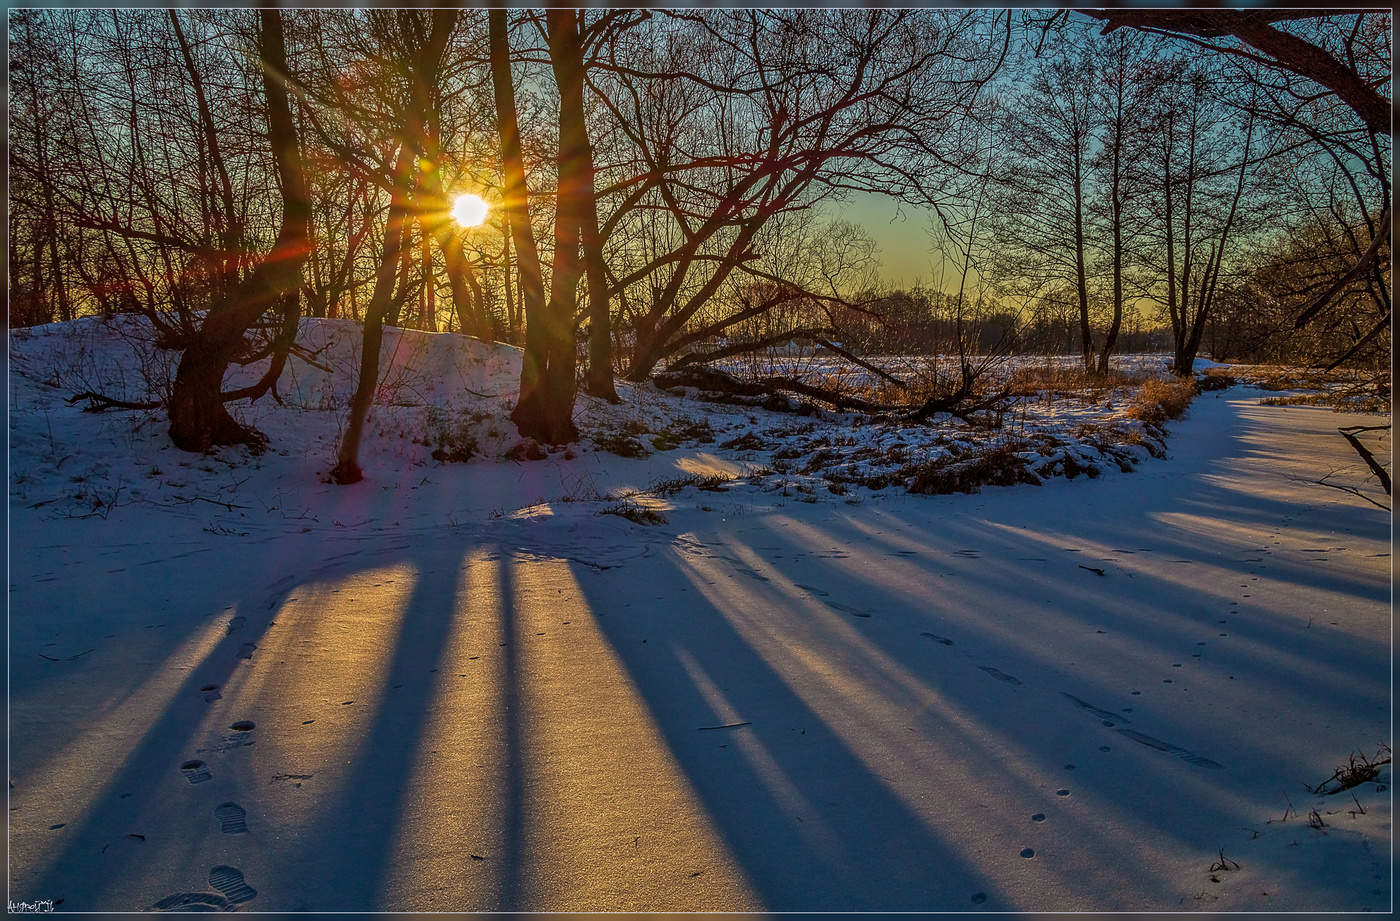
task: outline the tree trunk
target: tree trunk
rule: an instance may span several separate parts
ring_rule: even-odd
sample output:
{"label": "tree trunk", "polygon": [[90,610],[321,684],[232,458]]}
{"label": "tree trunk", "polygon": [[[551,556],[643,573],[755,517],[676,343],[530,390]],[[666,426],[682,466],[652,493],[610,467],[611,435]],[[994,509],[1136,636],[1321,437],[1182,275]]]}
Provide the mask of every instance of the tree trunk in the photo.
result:
{"label": "tree trunk", "polygon": [[593,154],[585,120],[583,94],[584,78],[579,13],[558,9],[549,13],[551,59],[560,94],[560,190],[566,189],[565,171],[567,163],[567,189],[578,197],[576,219],[587,279],[590,324],[586,392],[618,403],[613,378],[610,325],[610,308],[597,212]]}
{"label": "tree trunk", "polygon": [[1110,358],[1120,331],[1123,312],[1123,275],[1124,248],[1122,235],[1123,225],[1123,158],[1124,136],[1126,130],[1124,106],[1124,87],[1119,83],[1117,91],[1112,152],[1112,175],[1110,191],[1110,215],[1113,235],[1112,268],[1113,287],[1111,320],[1102,346],[1097,371],[1101,375],[1106,375],[1109,371]]}
{"label": "tree trunk", "polygon": [[484,337],[467,283],[465,261],[460,233],[444,226],[438,235],[439,247],[443,254],[445,267],[449,282],[453,305],[458,318],[460,332],[489,340],[489,336]]}
{"label": "tree trunk", "polygon": [[1084,369],[1087,373],[1092,370],[1092,336],[1091,332],[1085,249],[1086,243],[1083,216],[1084,212],[1082,167],[1079,151],[1076,149],[1074,156],[1074,176],[1073,189],[1075,201],[1075,257],[1081,354]]}
{"label": "tree trunk", "polygon": [[[522,160],[505,10],[493,9],[488,12],[490,63],[502,152],[504,187],[503,207],[516,251],[526,323],[526,339],[522,362],[519,397],[512,416],[521,435],[549,443],[566,443],[578,437],[572,419],[574,392],[573,312],[567,301],[561,303],[557,297],[546,302],[539,257],[529,219],[527,191]],[[562,175],[556,221],[556,240],[564,240],[563,253],[556,253],[556,271],[552,282],[556,291],[571,289],[577,282],[577,230],[575,196],[565,189]],[[572,279],[561,279],[559,269],[570,274],[569,240],[574,248]],[[557,314],[561,306],[570,311],[562,317]]]}
{"label": "tree trunk", "polygon": [[189,451],[205,451],[216,444],[248,444],[261,448],[266,437],[234,420],[225,409],[222,382],[228,366],[242,346],[245,332],[265,311],[279,305],[285,295],[297,289],[310,244],[310,191],[300,164],[301,155],[285,87],[287,68],[281,14],[275,10],[260,10],[259,53],[263,66],[263,83],[267,104],[270,141],[283,198],[280,228],[270,253],[209,314],[182,354],[168,405],[171,439],[178,448]]}
{"label": "tree trunk", "polygon": [[359,451],[367,418],[379,384],[379,363],[385,317],[392,305],[396,277],[399,273],[400,252],[409,252],[403,245],[405,225],[409,220],[402,190],[415,158],[410,145],[404,144],[399,151],[394,168],[396,183],[386,223],[383,249],[370,302],[365,309],[360,367],[356,390],[352,398],[346,432],[339,447],[336,466],[331,471],[332,480],[341,484],[352,484],[363,479],[363,472],[358,462]]}
{"label": "tree trunk", "polygon": [[420,311],[419,325],[421,329],[432,332],[437,332],[436,307],[436,293],[434,281],[435,275],[429,244],[429,236],[420,219],[419,225],[421,250],[420,255],[423,278],[422,294],[420,300]]}
{"label": "tree trunk", "polygon": [[508,330],[508,341],[512,344],[520,344],[521,323],[515,295],[516,285],[516,278],[513,268],[511,256],[511,242],[508,228],[504,228],[503,247],[503,284]]}

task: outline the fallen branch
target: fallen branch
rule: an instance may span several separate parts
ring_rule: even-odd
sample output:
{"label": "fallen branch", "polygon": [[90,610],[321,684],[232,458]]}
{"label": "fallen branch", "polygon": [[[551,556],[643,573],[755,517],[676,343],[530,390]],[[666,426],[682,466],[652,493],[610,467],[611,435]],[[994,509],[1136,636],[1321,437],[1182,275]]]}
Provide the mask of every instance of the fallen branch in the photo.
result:
{"label": "fallen branch", "polygon": [[932,397],[916,410],[909,414],[908,419],[918,422],[927,422],[930,417],[941,412],[946,412],[965,422],[971,414],[996,407],[1004,403],[1010,395],[1009,387],[980,399],[972,400],[972,386],[969,380],[951,394],[941,397]]}
{"label": "fallen branch", "polygon": [[67,405],[72,405],[86,398],[90,404],[82,410],[95,413],[111,409],[146,410],[158,408],[164,404],[161,400],[136,402],[121,400],[91,391],[87,391],[70,396],[66,401]]}
{"label": "fallen branch", "polygon": [[1362,458],[1376,475],[1385,493],[1391,495],[1391,480],[1389,474],[1376,459],[1371,451],[1363,445],[1356,436],[1361,432],[1370,431],[1389,431],[1390,425],[1383,426],[1362,426],[1340,427],[1339,432]]}
{"label": "fallen branch", "polygon": [[902,389],[907,390],[909,386],[905,382],[895,377],[886,371],[865,361],[852,353],[838,346],[824,338],[817,338],[816,341],[818,345],[834,353],[848,361],[876,375]]}
{"label": "fallen branch", "polygon": [[688,365],[681,367],[672,367],[655,375],[653,379],[658,386],[664,388],[687,387],[739,397],[786,397],[786,393],[795,393],[830,404],[840,410],[850,410],[878,414],[899,411],[899,406],[875,403],[830,389],[807,384],[789,377],[772,377],[749,381],[743,380],[717,369],[701,365]]}

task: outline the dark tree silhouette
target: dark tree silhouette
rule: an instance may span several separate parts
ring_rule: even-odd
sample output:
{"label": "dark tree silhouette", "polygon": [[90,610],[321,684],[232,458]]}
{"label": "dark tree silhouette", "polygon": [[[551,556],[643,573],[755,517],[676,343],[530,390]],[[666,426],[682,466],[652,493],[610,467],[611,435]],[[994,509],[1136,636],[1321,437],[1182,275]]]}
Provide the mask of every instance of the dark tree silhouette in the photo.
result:
{"label": "dark tree silhouette", "polygon": [[224,405],[229,396],[222,391],[223,379],[229,365],[246,350],[245,333],[265,313],[275,308],[296,320],[296,294],[310,245],[310,190],[302,170],[300,145],[288,100],[288,73],[281,12],[264,10],[259,12],[258,50],[267,110],[268,136],[282,193],[281,223],[270,252],[217,303],[213,304],[195,333],[186,339],[167,407],[172,441],[186,451],[204,451],[217,444],[263,445],[265,436],[233,419]]}

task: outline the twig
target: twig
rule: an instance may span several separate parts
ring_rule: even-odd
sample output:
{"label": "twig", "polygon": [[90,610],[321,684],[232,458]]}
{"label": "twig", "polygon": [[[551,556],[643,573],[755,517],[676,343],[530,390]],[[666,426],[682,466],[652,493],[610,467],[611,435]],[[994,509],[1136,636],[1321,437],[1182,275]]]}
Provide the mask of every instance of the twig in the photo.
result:
{"label": "twig", "polygon": [[1287,804],[1288,804],[1282,819],[1285,823],[1289,819],[1290,815],[1296,815],[1296,810],[1286,792],[1284,794]]}
{"label": "twig", "polygon": [[46,660],[54,662],[74,660],[95,650],[93,649],[88,649],[81,652],[70,656],[60,657],[53,657],[40,653],[40,657]]}
{"label": "twig", "polygon": [[1358,489],[1354,487],[1338,484],[1326,482],[1326,478],[1313,481],[1316,484],[1344,491],[1363,499],[1379,508],[1388,512],[1392,510],[1390,507],[1364,494]]}
{"label": "twig", "polygon": [[1078,568],[1084,569],[1091,572],[1095,573],[1100,576],[1107,576],[1104,570],[1099,568],[1091,567],[1079,564]]}
{"label": "twig", "polygon": [[1224,857],[1223,850],[1223,846],[1219,851],[1219,858],[1217,862],[1211,865],[1208,872],[1226,872],[1240,869],[1240,864],[1236,861]]}
{"label": "twig", "polygon": [[333,373],[333,369],[329,366],[318,362],[314,359],[326,348],[319,349],[313,352],[302,346],[294,344],[289,350],[290,354],[296,357],[306,364],[323,371],[327,373]]}
{"label": "twig", "polygon": [[215,500],[200,496],[190,497],[177,496],[172,497],[177,501],[186,504],[191,504],[202,501],[220,506],[229,511],[237,509],[247,509],[251,506],[242,505]]}
{"label": "twig", "polygon": [[698,727],[696,731],[718,730],[736,728],[751,725],[751,721],[744,721],[729,724]]}

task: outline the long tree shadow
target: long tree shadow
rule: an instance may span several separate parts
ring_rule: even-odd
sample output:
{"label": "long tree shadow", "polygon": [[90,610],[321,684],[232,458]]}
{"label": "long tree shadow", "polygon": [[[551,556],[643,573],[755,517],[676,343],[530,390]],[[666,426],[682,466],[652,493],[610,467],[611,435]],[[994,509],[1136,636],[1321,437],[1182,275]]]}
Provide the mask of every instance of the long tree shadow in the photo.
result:
{"label": "long tree shadow", "polygon": [[[185,866],[186,881],[170,880],[171,888],[207,886],[208,866],[198,869],[190,842],[207,837],[211,804],[197,803],[203,777],[211,772],[225,792],[250,787],[237,764],[223,760],[226,752],[247,748],[258,736],[229,728],[242,713],[233,709],[240,684],[264,665],[262,653],[280,610],[300,587],[400,557],[408,546],[399,536],[378,534],[348,552],[336,543],[308,540],[247,561],[241,578],[222,571],[216,578],[201,580],[180,598],[181,612],[166,611],[166,629],[159,634],[164,662],[149,675],[134,669],[113,675],[125,688],[111,704],[117,717],[138,724],[134,744],[115,750],[103,740],[132,734],[125,724],[115,733],[105,733],[100,725],[86,725],[72,735],[68,750],[15,763],[13,777],[24,790],[57,787],[68,812],[53,828],[62,830],[61,843],[43,848],[21,878],[27,891],[54,893],[70,908],[113,908],[111,892],[129,890],[156,867]],[[430,585],[413,608],[416,632],[405,635],[395,673],[409,674],[405,657],[430,653],[435,648],[413,640],[445,618],[421,616],[442,586]],[[28,687],[32,700],[63,691],[75,676],[53,672]],[[163,568],[185,565],[179,560],[151,567],[148,584],[156,588],[177,580]],[[100,855],[101,873],[92,872],[94,855]],[[173,680],[165,676],[176,669],[184,676]],[[122,709],[122,699],[130,699],[133,711]],[[150,907],[144,903],[121,906],[137,909]]]}
{"label": "long tree shadow", "polygon": [[[1108,585],[1068,564],[1035,576],[1010,561],[1049,557],[1046,536],[988,526],[1016,521],[1009,494],[928,502],[921,515],[844,509],[785,522],[779,513],[729,525],[698,515],[680,519],[695,527],[687,535],[608,521],[612,539],[651,542],[647,558],[600,547],[590,518],[557,523],[484,522],[466,529],[395,530],[304,544],[234,590],[219,580],[188,602],[198,614],[180,622],[200,656],[145,723],[136,745],[82,776],[106,776],[100,790],[23,880],[30,891],[64,895],[66,908],[114,908],[132,890],[131,878],[171,891],[204,886],[211,865],[244,855],[262,872],[274,909],[554,908],[559,889],[533,849],[570,825],[557,809],[604,816],[607,796],[636,795],[637,785],[548,785],[558,752],[626,744],[603,732],[609,712],[557,711],[581,722],[568,726],[537,719],[544,693],[596,701],[596,681],[641,710],[762,907],[774,911],[1085,907],[1083,892],[1122,892],[1115,905],[1165,905],[1180,885],[1133,860],[1135,835],[1194,854],[1217,828],[1247,824],[1269,793],[1255,787],[1290,777],[1281,742],[1210,728],[1208,701],[1124,695],[1141,682],[1144,662],[1171,669],[1227,595],[1183,579],[1138,573],[1128,608]],[[1306,636],[1321,661],[1311,672],[1285,656],[1304,639],[1297,624],[1244,612],[1251,649],[1187,664],[1197,688],[1223,686],[1226,666],[1250,690],[1343,726],[1380,724],[1360,711],[1384,701],[1385,649],[1366,649],[1345,635]],[[212,715],[200,689],[219,685],[240,703],[265,703],[285,753],[317,760],[299,813],[249,818],[268,835],[223,840],[181,767],[198,746],[232,745],[225,768],[237,795],[290,804],[298,794],[268,786],[258,772],[279,761],[235,761],[251,752]],[[1154,548],[1206,560],[1231,581],[1260,570],[1243,561],[1241,543],[1151,517],[1159,511],[1211,518],[1258,514],[1262,526],[1296,507],[1224,487],[1208,465],[1135,512],[1134,524],[1097,528],[1095,548]],[[538,641],[541,609],[557,602],[574,628],[595,632],[617,672],[568,657],[540,658],[545,644],[574,649],[591,633]],[[1271,562],[1269,578],[1383,605],[1369,579]],[[1101,654],[1120,655],[1138,675],[1099,661],[1076,664],[1048,655],[1057,630],[1088,652],[1103,627],[1123,635]],[[580,599],[519,598],[552,560],[579,586]],[[359,681],[363,700],[311,699],[306,678]],[[574,872],[631,872],[608,855],[568,855]],[[1066,511],[1061,532],[1091,523],[1072,493],[1042,500]],[[1143,789],[1187,790],[1196,815],[1177,814],[1181,800],[1142,801]],[[410,584],[401,601],[372,574],[395,567]],[[433,761],[440,740],[483,750]],[[1056,837],[1038,841],[1029,816],[1049,814]],[[213,612],[230,609],[246,619],[223,635]],[[291,703],[323,708],[298,731]],[[1094,485],[1107,503],[1132,477]],[[470,559],[491,563],[477,582],[463,571]],[[338,662],[338,631],[360,658]],[[364,600],[330,596],[355,579]],[[1054,611],[1036,609],[1040,591],[1060,600]],[[1340,690],[1334,670],[1350,670],[1356,683]],[[452,901],[433,902],[419,890],[437,887]],[[550,747],[549,733],[569,735],[571,747]]]}
{"label": "long tree shadow", "polygon": [[[849,736],[831,725],[719,610],[692,597],[684,602],[684,616],[664,616],[659,608],[629,609],[587,570],[577,573],[601,631],[619,657],[668,746],[768,910],[918,910],[938,906],[971,906],[973,895],[995,898],[998,890],[961,843],[948,840],[930,827],[848,742]],[[684,593],[687,576],[668,560],[650,566],[646,584]],[[665,606],[681,601],[669,592]],[[914,769],[890,763],[885,770]]]}

